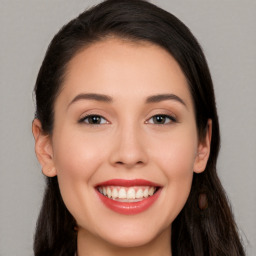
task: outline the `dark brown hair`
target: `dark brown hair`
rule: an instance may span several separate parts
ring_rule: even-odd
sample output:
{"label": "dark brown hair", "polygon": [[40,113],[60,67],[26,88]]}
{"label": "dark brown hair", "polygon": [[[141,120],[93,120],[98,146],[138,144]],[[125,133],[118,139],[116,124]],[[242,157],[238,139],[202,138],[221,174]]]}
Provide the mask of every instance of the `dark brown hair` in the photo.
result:
{"label": "dark brown hair", "polygon": [[[188,28],[173,15],[148,2],[140,0],[108,0],[84,12],[64,26],[54,37],[49,47],[39,72],[35,87],[36,105],[36,112],[35,117],[41,121],[44,133],[51,134],[54,124],[54,104],[65,78],[65,71],[68,63],[82,48],[104,39],[108,36],[112,36],[137,42],[144,41],[158,45],[167,50],[177,61],[186,77],[194,103],[199,139],[204,136],[208,119],[212,119],[212,139],[210,156],[205,172],[198,174],[194,174],[191,192],[185,206],[172,224],[172,255],[177,256],[201,256],[205,255],[216,256],[238,256],[245,255],[237,232],[235,223],[225,194],[216,172],[216,164],[220,143],[219,127],[212,81],[206,60],[199,44]],[[37,225],[34,244],[34,251],[36,256],[56,256],[73,255],[76,250],[76,234],[73,230],[75,221],[65,206],[60,194],[57,177],[48,178],[43,202]],[[203,195],[207,200],[207,205],[200,210],[198,199]]]}

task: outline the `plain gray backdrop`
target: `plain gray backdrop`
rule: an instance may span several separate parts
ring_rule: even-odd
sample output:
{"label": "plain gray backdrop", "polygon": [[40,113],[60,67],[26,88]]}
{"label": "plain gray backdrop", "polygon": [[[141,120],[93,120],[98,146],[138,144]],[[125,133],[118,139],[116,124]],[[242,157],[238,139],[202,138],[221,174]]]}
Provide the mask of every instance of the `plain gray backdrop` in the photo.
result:
{"label": "plain gray backdrop", "polygon": [[[67,22],[88,7],[100,1],[40,0],[0,0],[0,139],[0,256],[33,256],[32,246],[35,225],[42,199],[44,188],[44,179],[34,153],[34,143],[31,131],[31,124],[34,113],[34,104],[32,98],[32,92],[36,77],[47,47],[54,34]],[[218,172],[229,197],[239,229],[249,256],[256,256],[256,116],[256,28],[256,0],[238,0],[153,0],[152,2],[174,14],[186,24],[198,39],[202,46],[209,64],[214,83],[222,137],[222,145],[218,165]]]}

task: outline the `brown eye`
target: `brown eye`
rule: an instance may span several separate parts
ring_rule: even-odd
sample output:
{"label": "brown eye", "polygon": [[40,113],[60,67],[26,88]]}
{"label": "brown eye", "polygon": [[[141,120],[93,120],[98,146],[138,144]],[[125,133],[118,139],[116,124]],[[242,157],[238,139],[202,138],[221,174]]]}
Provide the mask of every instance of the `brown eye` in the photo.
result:
{"label": "brown eye", "polygon": [[99,115],[89,115],[83,118],[78,122],[83,123],[84,123],[92,125],[98,125],[107,123],[107,120],[101,116]]}
{"label": "brown eye", "polygon": [[161,124],[159,125],[168,124],[174,122],[176,122],[176,119],[174,117],[166,115],[156,115],[152,117],[151,117],[148,122],[148,123],[155,124]]}

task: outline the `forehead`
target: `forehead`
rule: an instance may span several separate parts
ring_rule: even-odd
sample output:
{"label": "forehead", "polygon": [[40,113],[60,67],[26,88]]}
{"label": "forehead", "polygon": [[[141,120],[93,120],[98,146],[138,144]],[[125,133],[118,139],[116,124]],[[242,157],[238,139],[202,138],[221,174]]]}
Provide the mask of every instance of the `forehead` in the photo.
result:
{"label": "forehead", "polygon": [[110,38],[93,44],[80,51],[69,63],[67,69],[62,91],[66,96],[67,100],[80,93],[96,93],[107,94],[114,98],[124,99],[130,97],[134,98],[139,97],[146,97],[151,94],[174,93],[181,96],[192,105],[192,101],[186,78],[176,60],[164,49],[154,44],[146,42],[136,42],[114,38]]}

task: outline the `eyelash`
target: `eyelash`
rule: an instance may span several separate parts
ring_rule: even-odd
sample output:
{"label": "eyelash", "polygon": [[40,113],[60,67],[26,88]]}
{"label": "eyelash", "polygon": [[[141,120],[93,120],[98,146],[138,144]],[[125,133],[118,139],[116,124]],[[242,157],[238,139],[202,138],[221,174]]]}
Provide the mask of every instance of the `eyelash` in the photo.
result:
{"label": "eyelash", "polygon": [[102,125],[102,123],[91,123],[84,121],[87,120],[90,118],[100,118],[101,120],[104,119],[105,121],[103,124],[109,123],[105,118],[100,115],[95,114],[91,114],[89,115],[88,115],[84,117],[79,120],[79,123],[86,123],[88,125]]}
{"label": "eyelash", "polygon": [[[163,114],[158,114],[153,116],[146,121],[146,123],[151,124],[162,125],[166,125],[172,123],[176,123],[177,121],[178,120],[174,117],[169,115]],[[88,125],[100,125],[109,123],[103,116],[95,114],[91,114],[84,117],[79,120],[79,123],[86,123]],[[87,122],[85,121],[92,117],[91,121],[93,121],[93,117],[96,122],[100,119],[101,120],[100,123],[93,123]],[[156,118],[160,119],[159,118],[159,117],[165,121],[162,123],[154,123],[155,120],[156,122]],[[166,119],[170,119],[169,120],[166,124]],[[154,122],[150,122],[151,118],[153,121]],[[101,123],[102,120],[104,120],[104,123]]]}
{"label": "eyelash", "polygon": [[[158,114],[153,116],[149,119],[148,119],[146,123],[161,125],[167,125],[171,123],[176,123],[177,121],[177,119],[173,116],[168,115],[164,114]],[[158,118],[160,117],[162,119],[164,119],[164,123],[153,123],[149,122],[149,120]],[[166,123],[166,119],[169,119],[169,122]]]}

